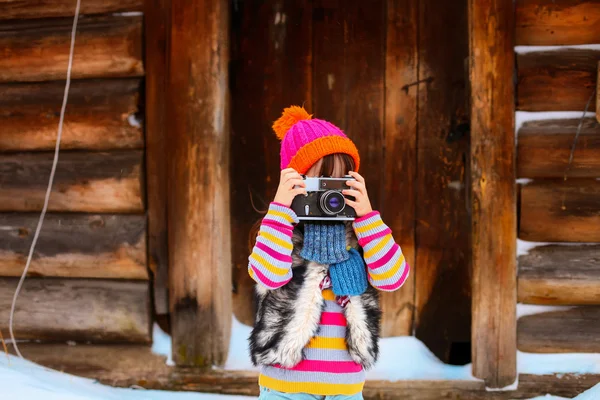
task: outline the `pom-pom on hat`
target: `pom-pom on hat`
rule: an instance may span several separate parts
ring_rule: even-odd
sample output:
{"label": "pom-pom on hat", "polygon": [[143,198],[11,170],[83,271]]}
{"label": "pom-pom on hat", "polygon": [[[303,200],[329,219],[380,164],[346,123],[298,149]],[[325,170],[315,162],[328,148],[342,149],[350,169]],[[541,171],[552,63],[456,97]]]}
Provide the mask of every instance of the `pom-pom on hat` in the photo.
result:
{"label": "pom-pom on hat", "polygon": [[303,107],[292,106],[284,109],[282,116],[274,122],[273,129],[281,142],[281,169],[293,168],[301,174],[306,173],[314,163],[323,157],[331,154],[340,153],[348,154],[353,158],[355,165],[355,171],[359,171],[360,160],[358,150],[352,141],[339,128],[327,121],[313,118]]}

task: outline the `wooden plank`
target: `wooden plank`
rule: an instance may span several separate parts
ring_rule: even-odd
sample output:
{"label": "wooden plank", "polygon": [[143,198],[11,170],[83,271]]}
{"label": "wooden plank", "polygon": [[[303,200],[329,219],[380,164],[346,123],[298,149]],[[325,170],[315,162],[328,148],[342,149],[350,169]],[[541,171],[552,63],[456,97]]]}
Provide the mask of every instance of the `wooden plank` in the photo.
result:
{"label": "wooden plank", "polygon": [[[417,95],[416,88],[407,86],[418,80],[418,64],[417,41],[418,24],[417,17],[417,3],[411,0],[401,1],[388,0],[386,44],[385,109],[384,124],[385,142],[381,210],[404,254],[407,262],[411,267],[415,266],[416,249],[415,220],[416,199],[415,195],[416,175],[417,111]],[[401,290],[380,297],[381,306],[384,313],[381,329],[382,336],[412,335],[413,329],[415,285],[415,275],[413,270]],[[397,212],[398,199],[402,199],[402,212]]]}
{"label": "wooden plank", "polygon": [[223,365],[227,357],[231,325],[231,245],[230,241],[228,89],[229,29],[229,2],[225,0],[216,1],[204,0],[191,3],[182,1],[172,1],[171,19],[167,118],[169,122],[168,216],[170,305],[174,360],[179,365],[191,365],[209,367],[213,365]]}
{"label": "wooden plank", "polygon": [[[151,339],[150,330],[151,325],[148,294],[149,284],[144,281],[96,280],[52,278],[30,278],[25,280],[16,306],[14,322],[14,330],[16,339],[26,339],[48,341],[107,342],[149,343]],[[0,278],[0,329],[4,337],[8,337],[8,322],[12,299],[18,282],[18,278]]]}
{"label": "wooden plank", "polygon": [[[418,110],[416,224],[417,252],[415,334],[442,361],[451,362],[454,357],[460,358],[463,364],[470,361],[471,310],[469,262],[469,246],[470,228],[468,211],[466,205],[466,165],[469,156],[468,117],[465,67],[464,61],[468,56],[468,38],[467,1],[428,0],[419,2],[419,84],[408,90],[416,90],[418,94]],[[454,29],[441,34],[443,26],[455,25]],[[396,176],[388,179],[400,179]]]}
{"label": "wooden plank", "polygon": [[512,0],[469,0],[470,52],[469,62],[471,93],[471,158],[470,162],[472,218],[472,350],[474,376],[485,380],[487,387],[504,387],[513,383],[516,378],[516,218],[514,113],[514,87],[506,82],[512,82],[514,65],[514,6]]}
{"label": "wooden plank", "polygon": [[167,145],[167,83],[168,73],[167,54],[168,35],[170,19],[170,0],[146,0],[144,5],[145,11],[145,64],[146,68],[145,89],[145,130],[147,143],[146,148],[146,185],[148,224],[148,253],[149,267],[153,275],[153,294],[154,310],[157,315],[165,315],[169,313],[168,284],[168,252],[167,229],[167,172],[168,168],[166,151]]}
{"label": "wooden plank", "polygon": [[[517,54],[518,79],[517,86],[517,109],[524,111],[583,111],[596,85],[597,77],[597,64],[600,57],[600,51],[587,49],[564,49],[566,50],[548,51]],[[594,110],[595,104],[594,98],[590,105],[590,111]]]}
{"label": "wooden plank", "polygon": [[583,122],[571,165],[568,164],[572,147],[577,131],[581,119],[531,121],[527,122],[519,129],[517,151],[517,177],[522,178],[563,178],[568,168],[568,177],[600,177],[600,124],[593,118],[585,118]]}
{"label": "wooden plank", "polygon": [[[143,130],[136,119],[138,108],[140,79],[75,80],[71,85],[61,141],[61,150],[75,149],[98,150],[127,149],[138,149],[144,146]],[[2,130],[0,137],[0,151],[54,150],[59,117],[64,91],[64,82],[47,82],[45,83],[7,84],[0,85],[0,123]]]}
{"label": "wooden plank", "polygon": [[551,242],[600,242],[600,180],[570,179],[566,181],[560,180],[530,183],[521,187],[521,193],[519,229],[519,237],[528,241]]}
{"label": "wooden plank", "polygon": [[[68,0],[0,0],[0,19],[27,19],[56,17],[73,16],[75,8],[75,2]],[[143,0],[87,0],[82,2],[80,13],[82,15],[109,13],[133,12],[142,10]]]}
{"label": "wooden plank", "polygon": [[595,0],[582,0],[578,1],[566,0],[516,0],[516,45],[571,45],[600,43],[600,3]]}
{"label": "wooden plank", "polygon": [[[0,82],[57,80],[65,78],[68,63],[72,18],[62,18],[58,19],[14,21],[5,23],[0,26],[0,66]],[[100,77],[113,77],[142,76],[144,72],[142,62],[142,18],[138,16],[100,16],[83,18],[79,21],[74,53],[72,79]]]}
{"label": "wooden plank", "polygon": [[[187,368],[175,368],[167,366],[164,361],[164,357],[153,354],[148,346],[138,345],[88,345],[68,346],[64,344],[34,344],[24,343],[18,346],[25,357],[46,367],[93,379],[104,384],[121,387],[142,387],[147,389],[193,391],[235,395],[258,396],[258,373],[254,371],[199,370]],[[469,400],[492,400],[527,399],[548,394],[570,398],[574,397],[600,382],[600,375],[570,374],[558,375],[520,375],[518,389],[508,391],[486,391],[483,383],[474,381],[438,380],[400,380],[395,382],[367,380],[363,394],[366,400],[384,399],[388,400],[403,399],[426,400],[454,399]]]}
{"label": "wooden plank", "polygon": [[528,254],[519,257],[518,294],[518,301],[522,303],[537,304],[576,305],[600,305],[600,245],[584,245],[580,246],[546,246],[533,248]]}
{"label": "wooden plank", "polygon": [[232,44],[232,114],[236,116],[232,120],[231,175],[233,279],[234,285],[233,306],[236,319],[248,325],[253,325],[255,311],[254,298],[255,283],[248,275],[248,257],[257,232],[252,232],[253,224],[264,216],[256,211],[265,211],[274,197],[279,183],[280,165],[280,143],[271,129],[272,122],[280,116],[284,108],[294,104],[303,105],[312,113],[312,5],[302,0],[275,3],[249,3],[233,9]]}
{"label": "wooden plank", "polygon": [[518,349],[525,352],[538,353],[600,353],[600,307],[588,306],[586,307],[577,307],[562,311],[556,311],[526,316],[518,319],[517,326]]}
{"label": "wooden plank", "polygon": [[[148,279],[146,264],[146,223],[144,215],[101,215],[47,214],[44,223],[29,271],[29,276],[83,278]],[[39,218],[38,214],[15,214],[0,214],[0,276],[20,277],[24,268],[34,232]]]}
{"label": "wooden plank", "polygon": [[[49,204],[49,211],[59,211],[121,213],[140,212],[144,210],[142,191],[141,173],[143,152],[136,150],[105,153],[67,152],[61,153],[58,164]],[[4,155],[0,158],[0,211],[38,211],[42,208],[53,159],[53,153],[16,153]]]}

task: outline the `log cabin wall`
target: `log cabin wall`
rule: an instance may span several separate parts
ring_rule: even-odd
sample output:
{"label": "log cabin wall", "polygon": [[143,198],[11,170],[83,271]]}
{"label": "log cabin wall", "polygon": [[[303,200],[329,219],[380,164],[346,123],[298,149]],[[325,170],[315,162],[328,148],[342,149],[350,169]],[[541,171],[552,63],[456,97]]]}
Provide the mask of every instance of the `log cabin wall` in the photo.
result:
{"label": "log cabin wall", "polygon": [[[144,73],[142,58],[142,0],[124,0],[118,1],[84,0],[82,5],[75,46],[71,88],[66,113],[59,161],[47,215],[29,272],[16,307],[15,334],[18,339],[39,339],[45,341],[107,342],[150,342],[150,294],[148,282],[143,168],[144,136],[139,120],[142,80]],[[0,0],[0,169],[0,329],[6,339],[8,332],[8,315],[13,294],[24,265],[42,206],[51,167],[64,85],[75,2],[63,0],[51,1],[20,1]]]}
{"label": "log cabin wall", "polygon": [[[600,180],[600,125],[592,115],[581,120],[580,116],[589,101],[589,112],[596,110],[594,90],[596,86],[600,56],[600,1],[585,1],[517,0],[516,5],[516,44],[520,46],[561,46],[552,49],[532,47],[517,52],[517,110],[532,112],[557,111],[577,111],[566,118],[556,118],[525,122],[518,130],[517,161],[517,176],[521,179],[518,211],[518,238],[527,241],[551,243],[536,248],[518,258],[518,301],[527,304],[566,305],[575,307],[562,311],[551,312],[519,318],[517,327],[518,349],[529,352],[600,352],[599,331],[600,317]],[[569,160],[579,123],[581,128],[571,164]],[[576,45],[595,45],[570,48]]]}

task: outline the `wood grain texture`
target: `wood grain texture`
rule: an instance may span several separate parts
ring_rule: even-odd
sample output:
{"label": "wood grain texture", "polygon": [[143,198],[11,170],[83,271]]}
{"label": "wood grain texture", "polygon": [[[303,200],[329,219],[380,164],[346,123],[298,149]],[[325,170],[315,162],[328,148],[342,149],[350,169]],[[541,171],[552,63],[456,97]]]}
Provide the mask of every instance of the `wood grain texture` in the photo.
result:
{"label": "wood grain texture", "polygon": [[485,380],[487,387],[502,387],[512,384],[517,377],[516,366],[516,226],[515,155],[514,126],[514,90],[511,84],[513,78],[514,14],[513,2],[509,0],[469,0],[470,52],[469,63],[471,91],[471,158],[470,162],[472,218],[472,351],[474,376]]}
{"label": "wood grain texture", "polygon": [[[421,0],[419,4],[419,83],[407,90],[418,92],[418,118],[416,200],[416,238],[417,246],[416,267],[415,335],[442,361],[449,363],[458,344],[468,348],[471,332],[471,286],[469,268],[470,220],[467,207],[467,183],[466,179],[469,150],[467,96],[466,86],[467,76],[464,61],[468,56],[468,38],[467,1]],[[463,364],[470,361],[468,352],[462,359]],[[449,31],[444,28],[451,25],[455,27]]]}
{"label": "wood grain texture", "polygon": [[[14,21],[5,23],[0,26],[0,66],[0,82],[61,80],[65,78],[68,63],[72,18],[61,18],[57,19]],[[83,18],[79,21],[73,61],[72,78],[77,80],[82,78],[142,76],[144,72],[142,62],[142,18],[138,16],[125,17],[121,16],[100,16]]]}
{"label": "wood grain texture", "polygon": [[[65,152],[60,155],[49,204],[49,211],[121,213],[142,212],[144,208],[142,193],[142,162],[143,152],[135,150],[105,153]],[[42,208],[53,159],[53,153],[19,153],[4,155],[0,159],[0,211],[38,211]]]}
{"label": "wood grain texture", "polygon": [[[73,16],[75,8],[75,2],[68,0],[0,0],[0,19],[27,19],[57,17]],[[80,15],[108,13],[133,12],[142,10],[143,0],[86,0],[81,3]]]}
{"label": "wood grain texture", "polygon": [[268,2],[247,1],[232,9],[232,75],[231,79],[232,111],[231,171],[232,256],[233,260],[233,305],[235,316],[245,324],[252,325],[254,320],[254,282],[248,275],[248,258],[257,232],[251,232],[252,226],[264,216],[258,211],[266,211],[276,192],[279,183],[280,169],[280,144],[270,126],[281,114],[284,108],[294,104],[303,105],[312,113],[312,5],[302,0]]}
{"label": "wood grain texture", "polygon": [[182,0],[172,1],[169,50],[169,72],[167,118],[169,122],[168,166],[168,198],[169,286],[173,356],[177,365],[202,366],[223,365],[227,358],[230,334],[232,309],[229,175],[228,76],[229,46],[229,1],[202,0],[191,3]]}
{"label": "wood grain texture", "polygon": [[[386,218],[386,224],[393,230],[395,239],[401,247],[407,262],[412,268],[416,268],[416,236],[415,232],[416,186],[417,100],[417,88],[407,86],[418,80],[418,67],[417,34],[418,30],[417,3],[411,0],[400,1],[388,0],[387,5],[386,42],[385,111],[384,121],[385,139],[383,187],[381,211]],[[413,327],[416,270],[412,270],[401,290],[381,296],[380,300],[384,316],[382,323],[382,336],[412,335]],[[403,205],[398,213],[398,203]]]}
{"label": "wood grain texture", "polygon": [[562,311],[556,311],[526,316],[519,319],[517,324],[518,348],[521,351],[535,353],[600,353],[600,307],[589,306],[587,307],[577,307]]}
{"label": "wood grain texture", "polygon": [[[23,285],[15,311],[14,330],[16,338],[49,341],[108,342],[149,343],[151,339],[150,331],[149,284],[145,281],[97,280],[50,278],[28,278]],[[8,322],[12,299],[19,278],[0,278],[0,329],[4,337],[8,337]]]}
{"label": "wood grain texture", "polygon": [[[600,58],[600,51],[587,49],[565,49],[565,50],[534,52],[517,55],[517,72],[518,76],[517,89],[517,109],[524,111],[583,111],[596,85],[597,79],[597,65]],[[589,111],[595,110],[595,98],[590,105]]]}
{"label": "wood grain texture", "polygon": [[[174,368],[166,365],[164,357],[152,353],[149,346],[137,345],[88,345],[68,346],[64,344],[35,344],[23,343],[19,347],[24,356],[34,362],[53,369],[93,379],[104,384],[121,387],[142,387],[148,389],[190,391],[252,396],[258,396],[257,373],[253,371],[234,371],[214,370],[204,371],[188,368]],[[570,398],[574,397],[600,382],[600,375],[570,374],[558,375],[520,375],[518,389],[509,391],[486,391],[483,382],[439,380],[435,381],[421,380],[379,381],[367,380],[363,394],[366,400],[402,400],[406,399],[419,400],[459,399],[464,400],[522,400],[547,394]]]}
{"label": "wood grain texture", "polygon": [[[94,150],[137,149],[144,147],[143,130],[136,118],[138,110],[140,79],[126,79],[84,80],[71,82],[67,110],[65,117],[61,141],[61,150],[78,149]],[[0,84],[0,124],[2,131],[0,138],[0,151],[24,151],[53,150],[56,142],[57,129],[64,90],[64,82],[47,82],[43,83]]]}
{"label": "wood grain texture", "polygon": [[572,45],[600,43],[600,3],[596,0],[516,0],[516,45]]}
{"label": "wood grain texture", "polygon": [[[144,215],[107,215],[47,214],[29,270],[29,276],[83,278],[148,279],[146,264],[146,223]],[[0,276],[20,277],[25,265],[32,238],[39,218],[38,214],[0,214]]]}
{"label": "wood grain texture", "polygon": [[572,119],[533,121],[528,121],[519,129],[517,151],[517,177],[522,178],[563,178],[566,172],[568,177],[587,177],[591,178],[600,176],[600,124],[593,118],[585,118],[583,123],[570,166],[568,165],[571,151],[578,127],[581,119]]}
{"label": "wood grain texture", "polygon": [[518,260],[519,273],[518,278],[518,301],[522,303],[535,304],[570,305],[600,305],[600,245],[562,246],[553,245],[533,248],[527,255],[520,256]]}
{"label": "wood grain texture", "polygon": [[145,63],[146,69],[145,88],[146,186],[148,221],[148,253],[149,267],[153,275],[153,293],[154,309],[157,315],[169,314],[168,283],[167,203],[167,178],[168,162],[166,150],[167,146],[167,85],[168,73],[167,54],[168,36],[170,24],[170,0],[145,0]]}
{"label": "wood grain texture", "polygon": [[600,181],[593,179],[570,179],[566,181],[561,180],[536,182],[522,186],[521,191],[519,226],[519,237],[524,240],[546,242],[600,242]]}

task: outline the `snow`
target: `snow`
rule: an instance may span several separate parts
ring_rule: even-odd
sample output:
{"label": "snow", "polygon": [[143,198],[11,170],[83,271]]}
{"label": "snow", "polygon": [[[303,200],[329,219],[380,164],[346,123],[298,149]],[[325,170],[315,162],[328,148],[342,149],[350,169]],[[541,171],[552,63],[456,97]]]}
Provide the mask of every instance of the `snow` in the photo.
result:
{"label": "snow", "polygon": [[564,353],[556,354],[550,353],[546,354],[528,353],[517,351],[517,369],[520,374],[532,374],[536,375],[553,374],[562,374],[566,373],[575,374],[600,374],[600,353]]}
{"label": "snow", "polygon": [[170,366],[174,366],[175,364],[172,358],[171,337],[161,329],[156,322],[153,326],[153,342],[151,350],[153,353],[167,357],[166,364]]}
{"label": "snow", "polygon": [[546,120],[569,119],[580,119],[583,114],[586,118],[590,118],[595,116],[595,112],[588,112],[584,114],[582,109],[582,111],[569,111],[547,112],[537,112],[517,111],[515,114],[515,133],[518,133],[519,129],[522,127],[525,122],[533,121]]}
{"label": "snow", "polygon": [[544,396],[539,396],[528,400],[572,400],[563,397],[553,396],[548,394]]}
{"label": "snow", "polygon": [[589,242],[535,242],[525,241],[517,238],[517,256],[527,255],[533,248],[550,245],[563,246],[577,246],[598,245],[598,242],[587,243]]}
{"label": "snow", "polygon": [[133,127],[140,128],[141,126],[141,122],[137,117],[135,114],[129,114],[127,118],[128,123]]}
{"label": "snow", "polygon": [[538,305],[534,305],[518,303],[517,306],[517,310],[516,314],[518,319],[525,316],[543,313],[557,311],[565,311],[569,309],[573,308],[573,306],[558,306]]}
{"label": "snow", "polygon": [[571,49],[594,50],[600,50],[600,44],[586,44],[582,45],[569,45],[547,46],[515,46],[514,49],[517,54],[525,54],[527,53],[538,52],[555,51]]}

